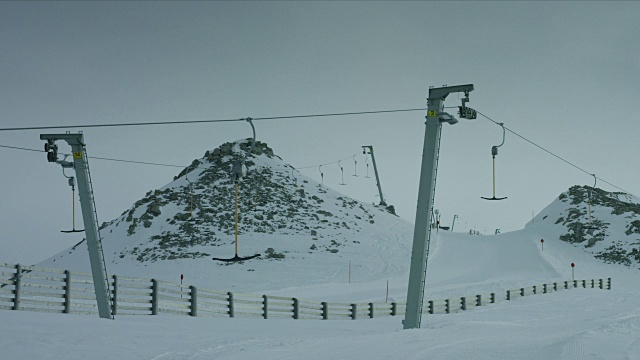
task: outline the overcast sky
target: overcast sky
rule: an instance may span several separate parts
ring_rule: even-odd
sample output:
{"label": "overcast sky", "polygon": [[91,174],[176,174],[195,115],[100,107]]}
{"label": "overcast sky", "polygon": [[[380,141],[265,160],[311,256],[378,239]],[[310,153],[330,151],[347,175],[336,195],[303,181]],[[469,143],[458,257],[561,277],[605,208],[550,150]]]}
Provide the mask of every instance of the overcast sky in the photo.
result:
{"label": "overcast sky", "polygon": [[[634,194],[640,194],[638,162],[640,109],[637,105],[640,79],[640,2],[470,2],[0,2],[0,127],[218,119],[416,108],[425,107],[429,86],[474,84],[470,106],[577,165]],[[487,232],[517,230],[571,185],[592,185],[594,179],[509,133],[497,159],[497,195],[509,198],[498,203],[479,199],[492,194],[491,147],[501,142],[502,129],[483,118],[443,128],[435,204],[447,225],[457,213],[456,230]],[[298,167],[326,163],[358,154],[358,176],[365,172],[361,145],[374,145],[384,194],[401,217],[414,222],[424,131],[424,112],[255,122],[257,135],[288,163]],[[47,163],[45,154],[1,148],[0,262],[36,263],[81,240],[84,234],[65,235],[58,231],[71,227],[71,193],[58,165]],[[175,125],[148,127],[74,129],[84,131],[88,155],[185,165],[224,142],[251,136],[251,127],[245,122],[225,124]],[[91,169],[100,221],[108,221],[121,214],[148,191],[168,184],[181,169],[91,160]],[[325,183],[350,196],[369,202],[379,202],[374,179],[352,176],[354,161],[343,161],[347,185],[341,186],[338,164],[323,167]],[[42,149],[38,134],[52,131],[0,132],[0,145]],[[458,96],[451,95],[444,106],[459,106]],[[319,180],[317,167],[302,172]],[[598,183],[603,189],[616,190],[607,184]]]}

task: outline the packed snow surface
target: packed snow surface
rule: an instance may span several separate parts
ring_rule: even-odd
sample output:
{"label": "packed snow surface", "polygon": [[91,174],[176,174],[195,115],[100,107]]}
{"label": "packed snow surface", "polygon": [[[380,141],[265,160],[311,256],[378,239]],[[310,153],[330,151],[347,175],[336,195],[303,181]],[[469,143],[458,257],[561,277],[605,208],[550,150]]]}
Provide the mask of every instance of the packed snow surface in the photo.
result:
{"label": "packed snow surface", "polygon": [[[547,238],[541,252],[540,239],[546,228],[542,226],[493,236],[477,236],[446,232],[434,233],[432,251],[429,263],[426,297],[432,299],[495,292],[502,295],[506,289],[571,279],[570,262],[576,263],[576,279],[613,277],[613,290],[576,289],[525,297],[453,314],[423,316],[421,329],[402,330],[401,317],[355,320],[319,320],[200,318],[167,315],[149,316],[118,316],[114,322],[89,316],[0,311],[0,346],[4,358],[21,359],[256,359],[475,359],[640,359],[640,275],[637,270],[601,262],[578,248],[554,238]],[[391,281],[390,297],[401,301],[405,300],[407,273],[386,278],[347,283],[347,278],[334,278],[324,284],[310,285],[299,282],[286,288],[264,289],[264,293],[332,301],[384,301],[386,280]]]}

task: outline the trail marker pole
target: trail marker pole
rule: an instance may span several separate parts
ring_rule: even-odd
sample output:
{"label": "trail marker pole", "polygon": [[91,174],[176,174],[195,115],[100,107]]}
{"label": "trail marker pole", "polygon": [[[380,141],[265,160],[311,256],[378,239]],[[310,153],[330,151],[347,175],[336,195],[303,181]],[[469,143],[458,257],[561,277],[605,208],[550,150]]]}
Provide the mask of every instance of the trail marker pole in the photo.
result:
{"label": "trail marker pole", "polygon": [[474,88],[472,84],[456,86],[447,86],[429,89],[427,112],[419,186],[411,258],[410,272],[409,276],[405,317],[403,323],[403,329],[420,328],[424,297],[426,273],[431,231],[431,226],[434,220],[432,215],[435,191],[437,167],[440,145],[442,123],[446,122],[452,125],[459,121],[451,115],[444,112],[444,101],[449,94],[463,92],[466,97],[462,99],[462,105],[459,109],[461,118],[474,119],[476,114],[475,110],[466,107],[465,103],[469,100],[468,95]]}
{"label": "trail marker pole", "polygon": [[386,286],[386,298],[385,303],[388,303],[388,299],[389,287],[389,282],[387,279]]}
{"label": "trail marker pole", "polygon": [[182,274],[181,273],[180,280],[180,284],[181,300],[183,296],[182,293],[183,288],[182,290],[182,288],[184,275]]}
{"label": "trail marker pole", "polygon": [[571,263],[572,273],[572,281],[575,281],[574,272],[575,264],[573,263]]}
{"label": "trail marker pole", "polygon": [[540,240],[541,244],[541,248],[542,246],[541,251],[544,251],[544,239],[542,239]]}

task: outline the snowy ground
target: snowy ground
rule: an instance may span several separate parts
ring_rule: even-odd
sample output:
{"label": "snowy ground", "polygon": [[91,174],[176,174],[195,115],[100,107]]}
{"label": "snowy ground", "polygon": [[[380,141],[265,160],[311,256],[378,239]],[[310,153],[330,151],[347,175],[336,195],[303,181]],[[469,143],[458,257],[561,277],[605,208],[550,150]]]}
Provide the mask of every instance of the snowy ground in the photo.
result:
{"label": "snowy ground", "polygon": [[[640,271],[604,264],[577,248],[553,238],[546,238],[544,252],[540,250],[540,238],[551,230],[533,226],[521,231],[484,237],[444,232],[435,237],[428,270],[427,299],[440,299],[492,292],[502,294],[506,289],[571,279],[570,262],[576,262],[576,278],[585,279],[613,277],[613,290],[575,289],[524,297],[454,314],[423,316],[422,329],[402,330],[402,317],[373,319],[320,321],[276,319],[196,318],[166,315],[152,316],[119,316],[113,321],[83,316],[0,311],[0,348],[3,359],[265,359],[506,359],[640,359]],[[391,282],[390,297],[404,302],[407,274],[354,283],[299,284],[266,292],[329,301],[384,301],[384,282]]]}

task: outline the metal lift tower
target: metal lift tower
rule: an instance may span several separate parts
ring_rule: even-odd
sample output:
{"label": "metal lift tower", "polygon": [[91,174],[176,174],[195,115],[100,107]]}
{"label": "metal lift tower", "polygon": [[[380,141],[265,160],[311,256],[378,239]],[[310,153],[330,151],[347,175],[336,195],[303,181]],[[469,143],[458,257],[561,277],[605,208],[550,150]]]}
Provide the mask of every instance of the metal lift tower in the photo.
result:
{"label": "metal lift tower", "polygon": [[[40,134],[40,140],[46,140],[45,149],[48,161],[58,163],[64,168],[71,168],[75,169],[86,237],[98,309],[100,318],[112,318],[109,285],[99,231],[98,222],[85,146],[82,133],[68,134]],[[58,160],[56,140],[64,140],[72,147],[73,163],[63,160]]]}
{"label": "metal lift tower", "polygon": [[459,121],[451,115],[444,112],[443,102],[450,93],[464,92],[465,96],[462,100],[462,104],[459,108],[459,114],[461,118],[476,119],[476,111],[465,106],[469,100],[468,95],[474,89],[472,84],[455,86],[446,86],[439,88],[430,88],[429,92],[425,134],[415,224],[407,298],[405,318],[403,322],[404,329],[420,328],[425,286],[425,281],[431,231],[433,203],[434,199],[442,124],[446,122],[452,125]]}

